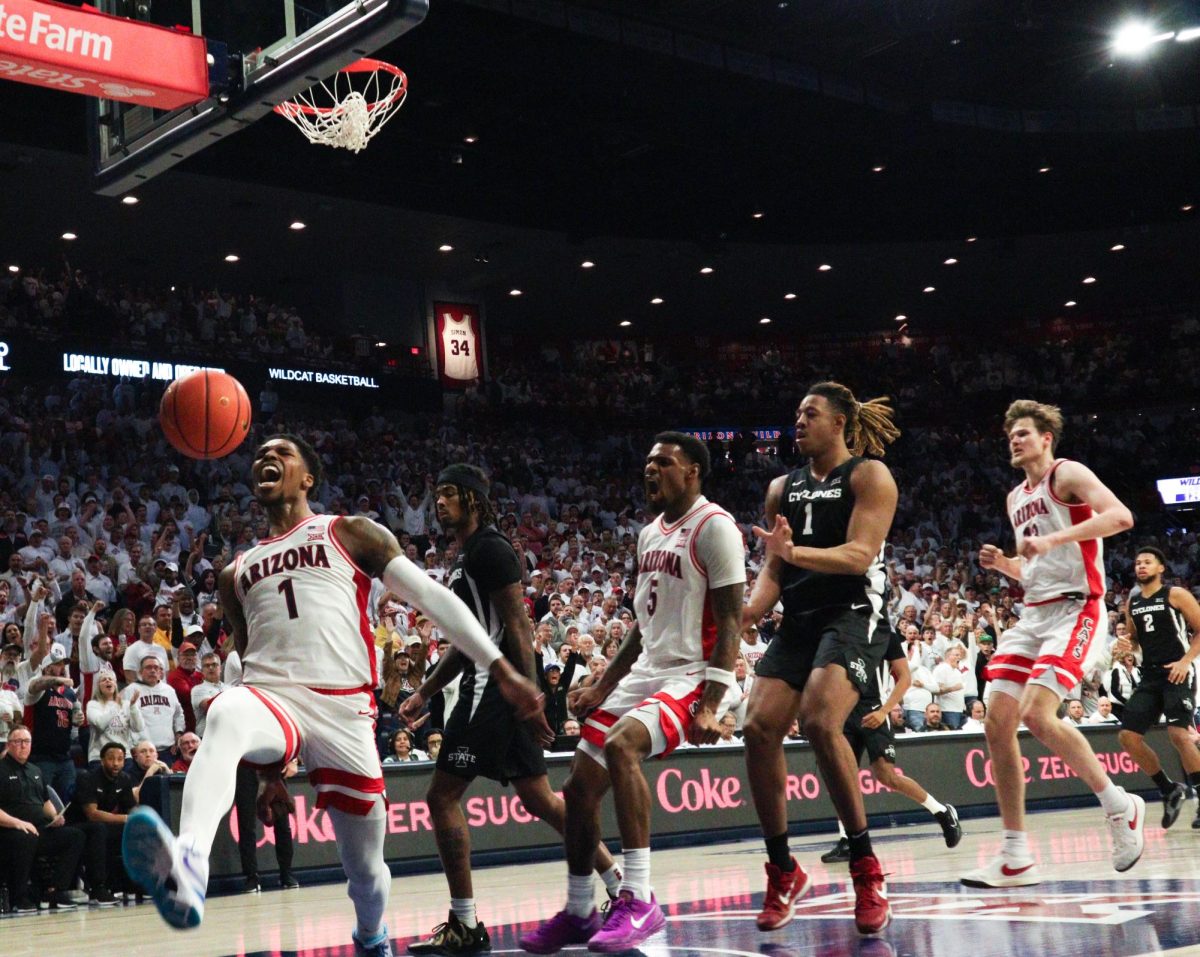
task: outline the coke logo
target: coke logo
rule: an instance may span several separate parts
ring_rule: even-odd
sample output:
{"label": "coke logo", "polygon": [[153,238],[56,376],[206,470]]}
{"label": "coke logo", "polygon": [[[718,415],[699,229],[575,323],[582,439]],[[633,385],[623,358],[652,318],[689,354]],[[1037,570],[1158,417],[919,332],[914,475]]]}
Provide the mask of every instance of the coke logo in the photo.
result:
{"label": "coke logo", "polygon": [[701,769],[698,779],[685,779],[682,770],[675,768],[668,768],[661,773],[656,784],[657,799],[661,807],[670,814],[685,811],[728,809],[739,807],[744,803],[740,798],[741,781],[734,777],[724,778],[712,776],[707,768]]}

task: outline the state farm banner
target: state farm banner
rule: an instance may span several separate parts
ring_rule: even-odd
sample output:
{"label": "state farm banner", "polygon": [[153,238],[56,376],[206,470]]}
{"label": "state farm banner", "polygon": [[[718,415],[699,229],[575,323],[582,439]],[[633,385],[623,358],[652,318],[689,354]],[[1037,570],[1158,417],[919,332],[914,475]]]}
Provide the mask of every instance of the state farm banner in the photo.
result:
{"label": "state farm banner", "polygon": [[483,372],[481,324],[478,305],[435,302],[435,336],[438,377],[444,387],[462,389],[482,378]]}
{"label": "state farm banner", "polygon": [[46,0],[4,0],[0,5],[0,78],[170,111],[207,98],[209,90],[205,40],[191,34]]}
{"label": "state farm banner", "polygon": [[[746,776],[744,751],[740,745],[681,749],[664,760],[649,760],[643,765],[652,798],[652,840],[692,833],[714,836],[758,827]],[[897,771],[933,788],[938,798],[961,809],[995,807],[991,767],[982,733],[903,734],[897,738]],[[527,812],[514,791],[477,777],[463,802],[473,852],[500,852],[559,847],[559,835]],[[429,809],[424,797],[434,765],[418,762],[406,767],[384,767],[389,802],[385,856],[390,863],[417,862],[436,864],[437,852]],[[288,783],[296,804],[293,822],[296,868],[338,866],[332,825],[326,812],[315,808],[315,791],[301,775]],[[833,809],[809,744],[786,745],[789,776],[785,787],[791,824],[827,821],[831,835],[836,831]],[[1034,801],[1090,794],[1086,786],[1027,732],[1021,732],[1020,742],[1024,760],[1027,797]],[[1143,789],[1149,782],[1118,743],[1115,725],[1083,729],[1112,780],[1131,790]],[[858,775],[868,816],[920,811],[914,802],[875,783],[868,769]],[[218,833],[210,863],[213,878],[241,874],[233,815],[228,815]],[[273,831],[259,829],[259,872],[274,871]],[[570,754],[548,758],[550,785],[559,793],[569,771]],[[183,777],[172,776],[169,815],[165,815],[177,833]],[[602,832],[606,839],[619,837],[611,799],[602,803]],[[1170,747],[1162,728],[1150,731],[1151,746]]]}

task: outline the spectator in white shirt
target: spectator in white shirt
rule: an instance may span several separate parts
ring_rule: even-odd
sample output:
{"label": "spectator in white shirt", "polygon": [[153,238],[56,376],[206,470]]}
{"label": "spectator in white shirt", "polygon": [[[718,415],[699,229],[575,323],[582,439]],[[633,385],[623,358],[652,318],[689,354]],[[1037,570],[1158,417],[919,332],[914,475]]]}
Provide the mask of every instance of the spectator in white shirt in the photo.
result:
{"label": "spectator in white shirt", "polygon": [[1097,709],[1092,715],[1087,718],[1086,723],[1093,724],[1114,724],[1119,723],[1119,720],[1113,712],[1111,700],[1107,697],[1101,696],[1097,702]]}
{"label": "spectator in white shirt", "polygon": [[960,729],[965,731],[984,732],[984,720],[986,716],[986,705],[981,699],[977,698],[969,706],[968,716],[963,723]]}
{"label": "spectator in white shirt", "polygon": [[20,724],[24,710],[21,698],[17,695],[17,686],[16,677],[6,679],[4,684],[0,686],[0,756],[4,755],[6,748],[9,731]]}
{"label": "spectator in white shirt", "polygon": [[74,544],[70,537],[64,535],[57,540],[58,551],[49,563],[49,570],[61,584],[66,583],[75,570],[85,571],[85,563],[74,554]]}
{"label": "spectator in white shirt", "polygon": [[178,738],[185,729],[184,713],[175,690],[163,680],[164,672],[159,659],[153,655],[147,655],[141,664],[138,681],[129,685],[124,692],[125,701],[131,701],[137,695],[145,727],[139,736],[139,740],[150,740],[161,754],[171,751],[176,747]]}
{"label": "spectator in white shirt", "polygon": [[963,663],[964,651],[961,645],[955,644],[946,652],[946,658],[933,669],[932,678],[939,688],[938,701],[942,710],[942,722],[952,730],[957,730],[961,725],[965,716],[965,687],[966,677],[970,670]]}
{"label": "spectator in white shirt", "polygon": [[139,620],[137,631],[138,638],[127,647],[123,658],[122,665],[126,681],[132,683],[137,681],[144,661],[148,657],[152,656],[158,659],[164,676],[169,668],[169,660],[166,650],[154,641],[154,636],[157,629],[156,622],[152,616],[146,615]]}
{"label": "spectator in white shirt", "polygon": [[214,652],[209,652],[203,656],[201,663],[202,682],[191,689],[191,702],[196,721],[196,732],[202,739],[205,729],[207,712],[213,699],[227,687],[221,680],[221,658]]}
{"label": "spectator in white shirt", "polygon": [[86,718],[91,730],[88,749],[89,767],[99,766],[101,750],[108,742],[117,742],[131,754],[135,740],[145,729],[139,706],[139,695],[135,693],[126,701],[118,696],[116,675],[111,671],[105,671],[96,678],[93,697],[86,705]]}
{"label": "spectator in white shirt", "polygon": [[934,697],[940,689],[934,680],[929,669],[922,664],[910,665],[912,676],[912,684],[903,697],[902,703],[908,725],[914,731],[924,731],[925,713],[927,706],[933,702]]}
{"label": "spectator in white shirt", "polygon": [[1083,724],[1085,716],[1082,702],[1078,699],[1068,699],[1066,703],[1066,711],[1061,720],[1066,723],[1078,726]]}
{"label": "spectator in white shirt", "polygon": [[100,556],[94,553],[86,560],[85,583],[85,590],[96,598],[110,605],[116,602],[116,590],[112,580],[102,569]]}

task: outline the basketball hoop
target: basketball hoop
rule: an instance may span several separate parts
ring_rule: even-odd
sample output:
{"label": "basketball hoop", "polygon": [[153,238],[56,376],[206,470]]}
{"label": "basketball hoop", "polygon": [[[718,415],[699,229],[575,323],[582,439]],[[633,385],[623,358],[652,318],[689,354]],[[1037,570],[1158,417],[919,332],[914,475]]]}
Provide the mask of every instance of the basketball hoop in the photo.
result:
{"label": "basketball hoop", "polygon": [[274,107],[274,111],[294,124],[311,143],[349,150],[353,152],[361,151],[404,102],[407,92],[407,79],[405,73],[394,65],[374,59],[361,59],[340,69],[330,80],[321,82],[296,96],[294,100],[285,101]]}

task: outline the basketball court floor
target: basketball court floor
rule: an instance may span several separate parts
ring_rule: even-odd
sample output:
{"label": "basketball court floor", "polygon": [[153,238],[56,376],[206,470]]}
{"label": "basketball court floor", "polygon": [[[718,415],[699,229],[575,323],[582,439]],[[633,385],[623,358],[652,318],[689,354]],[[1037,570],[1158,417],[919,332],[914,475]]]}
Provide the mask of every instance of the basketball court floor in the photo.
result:
{"label": "basketball court floor", "polygon": [[[814,877],[814,886],[791,926],[771,934],[759,934],[753,923],[764,889],[761,842],[753,841],[664,850],[653,854],[653,884],[668,916],[667,928],[640,949],[646,957],[901,957],[1075,957],[1131,957],[1156,954],[1200,956],[1200,832],[1189,828],[1194,807],[1189,804],[1171,832],[1156,827],[1157,805],[1146,832],[1146,851],[1140,863],[1124,876],[1114,873],[1108,860],[1108,837],[1098,808],[1036,813],[1029,820],[1045,881],[1038,887],[1000,891],[969,889],[958,884],[959,873],[984,862],[999,847],[1000,823],[996,817],[964,821],[966,836],[958,848],[947,851],[935,824],[875,830],[876,849],[888,872],[895,919],[879,937],[861,938],[854,929],[847,867],[818,862],[833,838],[810,835],[792,839],[796,856]],[[12,957],[108,953],[129,957],[228,957],[263,954],[351,957],[352,911],[341,884],[323,884],[292,891],[212,898],[203,926],[194,932],[175,932],[161,922],[151,905],[9,919],[0,923],[0,955]],[[564,864],[554,861],[476,869],[479,914],[490,930],[495,954],[521,954],[516,939],[525,928],[561,908],[565,892]],[[448,900],[440,873],[395,879],[387,921],[399,955],[407,942],[445,919]],[[587,953],[581,947],[563,951],[570,957]]]}

